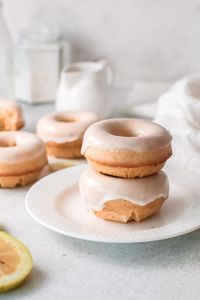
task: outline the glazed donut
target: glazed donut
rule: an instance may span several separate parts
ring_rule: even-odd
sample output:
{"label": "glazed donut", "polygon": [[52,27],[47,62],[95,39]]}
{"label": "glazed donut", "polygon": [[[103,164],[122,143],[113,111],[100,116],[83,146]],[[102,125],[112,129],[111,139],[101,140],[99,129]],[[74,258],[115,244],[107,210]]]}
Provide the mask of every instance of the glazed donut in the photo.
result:
{"label": "glazed donut", "polygon": [[37,180],[43,167],[47,164],[47,160],[45,150],[45,146],[42,140],[34,134],[26,132],[12,131],[2,131],[0,134],[0,187],[13,188],[17,186],[23,186]]}
{"label": "glazed donut", "polygon": [[0,99],[0,131],[13,131],[18,130],[24,126],[24,122],[23,115],[21,107],[16,101],[8,99]]}
{"label": "glazed donut", "polygon": [[81,152],[86,158],[88,162],[94,170],[102,173],[119,177],[144,177],[156,173],[163,167],[165,162],[172,155],[171,142],[172,138],[168,131],[159,125],[147,120],[137,119],[128,119],[122,118],[120,119],[111,119],[98,122],[90,126],[86,131],[83,140],[82,148]]}
{"label": "glazed donut", "polygon": [[40,119],[37,125],[37,133],[40,138],[45,142],[46,146],[47,154],[60,158],[81,158],[80,148],[81,149],[83,135],[88,126],[95,122],[99,120],[98,116],[94,113],[90,112],[74,112],[64,111],[47,115]]}
{"label": "glazed donut", "polygon": [[88,211],[92,211],[99,217],[107,220],[125,223],[132,220],[139,222],[149,217],[158,212],[164,201],[168,198],[169,188],[168,179],[164,172],[161,171],[154,175],[143,178],[139,178],[135,179],[131,178],[118,178],[101,174],[89,168],[80,176],[79,185],[81,196],[85,203]]}

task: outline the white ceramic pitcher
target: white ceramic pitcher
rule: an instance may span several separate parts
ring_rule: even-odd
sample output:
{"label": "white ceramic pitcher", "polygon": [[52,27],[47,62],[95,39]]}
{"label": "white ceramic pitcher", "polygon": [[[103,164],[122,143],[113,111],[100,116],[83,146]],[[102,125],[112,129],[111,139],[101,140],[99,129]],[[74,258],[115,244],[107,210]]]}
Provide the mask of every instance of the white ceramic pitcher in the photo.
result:
{"label": "white ceramic pitcher", "polygon": [[58,111],[63,110],[69,110],[88,111],[92,111],[98,113],[102,118],[107,116],[110,112],[112,107],[112,103],[110,90],[110,86],[112,82],[112,72],[110,67],[106,61],[102,60],[97,62],[82,62],[69,64],[62,72],[58,89],[56,101],[56,108]]}

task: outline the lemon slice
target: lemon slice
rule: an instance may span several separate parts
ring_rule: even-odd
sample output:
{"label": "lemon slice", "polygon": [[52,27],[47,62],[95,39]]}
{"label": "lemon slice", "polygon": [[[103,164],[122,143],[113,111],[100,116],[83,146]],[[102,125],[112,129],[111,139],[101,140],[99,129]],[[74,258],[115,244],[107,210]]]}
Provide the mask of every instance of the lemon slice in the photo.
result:
{"label": "lemon slice", "polygon": [[31,255],[28,249],[20,241],[6,233],[0,230],[0,293],[5,292],[15,288],[19,286],[25,279],[30,272],[33,264]]}

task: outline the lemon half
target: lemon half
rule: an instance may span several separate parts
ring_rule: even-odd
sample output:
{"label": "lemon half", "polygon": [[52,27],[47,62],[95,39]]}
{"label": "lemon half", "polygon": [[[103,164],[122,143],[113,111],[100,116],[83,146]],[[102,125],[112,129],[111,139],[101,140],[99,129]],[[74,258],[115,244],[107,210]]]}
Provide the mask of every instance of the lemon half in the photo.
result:
{"label": "lemon half", "polygon": [[30,272],[33,264],[32,257],[29,251],[23,243],[18,240],[7,233],[0,231],[0,293],[6,292],[19,286],[23,282]]}

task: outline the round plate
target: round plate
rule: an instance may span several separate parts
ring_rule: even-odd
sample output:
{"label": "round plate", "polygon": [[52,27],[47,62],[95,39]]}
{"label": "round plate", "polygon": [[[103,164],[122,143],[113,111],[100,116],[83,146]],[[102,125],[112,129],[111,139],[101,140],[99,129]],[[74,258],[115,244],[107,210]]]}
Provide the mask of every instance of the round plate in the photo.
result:
{"label": "round plate", "polygon": [[82,239],[102,242],[123,243],[131,243],[152,241],[170,238],[190,232],[200,227],[200,192],[198,191],[199,181],[196,174],[187,172],[174,166],[167,166],[164,171],[168,174],[170,185],[170,197],[164,204],[161,209],[160,213],[140,223],[131,222],[127,224],[122,224],[103,220],[87,212],[83,202],[80,196],[78,184],[80,174],[87,168],[87,165],[80,165],[70,168],[61,170],[45,177],[33,185],[27,194],[26,199],[26,207],[30,215],[41,224],[50,229],[59,233],[69,236]]}

